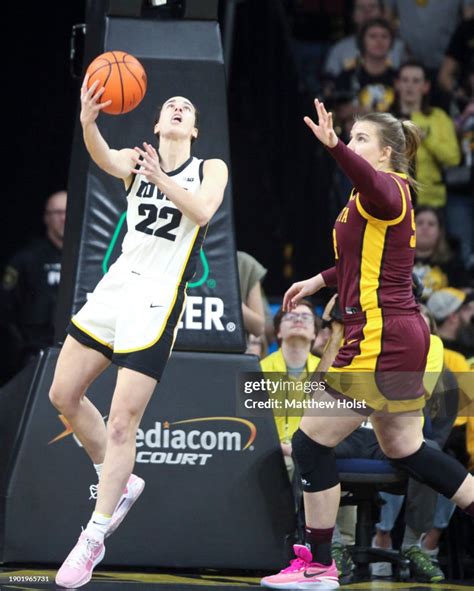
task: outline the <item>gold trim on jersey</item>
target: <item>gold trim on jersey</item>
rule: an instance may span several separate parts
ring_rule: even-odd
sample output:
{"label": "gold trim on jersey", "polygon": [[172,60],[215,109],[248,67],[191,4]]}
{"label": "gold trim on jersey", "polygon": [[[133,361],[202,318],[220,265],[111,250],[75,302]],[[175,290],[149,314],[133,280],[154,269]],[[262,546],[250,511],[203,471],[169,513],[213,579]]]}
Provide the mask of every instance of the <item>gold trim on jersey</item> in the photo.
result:
{"label": "gold trim on jersey", "polygon": [[[378,357],[382,349],[383,315],[378,300],[378,294],[384,249],[388,228],[401,222],[405,217],[407,210],[407,197],[399,181],[392,176],[400,191],[402,202],[402,212],[397,218],[390,220],[383,220],[376,218],[365,211],[360,201],[360,193],[355,195],[357,209],[362,217],[367,220],[362,245],[359,288],[361,310],[366,313],[366,320],[370,320],[370,326],[366,323],[363,328],[363,337],[360,342],[360,353],[354,357],[349,365],[343,370],[353,369],[357,364],[359,358],[363,357],[365,366],[368,371],[375,371]],[[400,173],[392,173],[403,178],[407,176]]]}
{"label": "gold trim on jersey", "polygon": [[359,290],[361,311],[378,308],[379,304],[377,296],[377,291],[379,287],[379,283],[385,242],[388,228],[385,226],[367,224],[364,233],[361,256]]}
{"label": "gold trim on jersey", "polygon": [[368,322],[364,325],[362,338],[360,344],[360,353],[352,359],[349,368],[356,364],[359,356],[369,362],[369,370],[375,371],[376,363],[382,347],[382,341],[383,319],[377,296],[378,292],[384,247],[388,228],[388,224],[367,224],[364,233],[361,256],[359,289],[361,310],[367,313],[370,312],[370,328]]}
{"label": "gold trim on jersey", "polygon": [[[373,216],[366,211],[363,207],[360,201],[360,193],[356,193],[356,205],[359,212],[362,217],[372,223],[377,224],[382,224],[391,226],[400,223],[403,219],[406,213],[407,208],[406,197],[405,193],[399,181],[395,177],[391,176],[391,177],[396,183],[400,191],[402,199],[402,212],[398,217],[391,220],[382,220]],[[402,178],[407,176],[400,173],[392,173],[402,177]]]}
{"label": "gold trim on jersey", "polygon": [[183,265],[181,269],[175,290],[174,296],[167,315],[161,327],[157,337],[148,344],[140,347],[124,350],[114,350],[114,353],[120,354],[124,354],[141,351],[149,348],[156,344],[162,336],[175,305],[178,293],[178,288],[195,244],[200,228],[197,224],[194,236],[191,243]]}
{"label": "gold trim on jersey", "polygon": [[109,343],[106,342],[102,340],[79,324],[75,319],[76,318],[72,318],[71,321],[73,324],[83,332],[93,339],[97,342],[113,350],[113,346]]}
{"label": "gold trim on jersey", "polygon": [[[375,372],[378,359],[382,350],[382,342],[383,324],[382,309],[369,310],[371,319],[370,326],[366,323],[363,328],[363,337],[360,342],[360,353],[354,356],[348,366],[338,367],[331,366],[330,373],[343,373],[348,371],[361,372]],[[363,359],[364,367],[359,369],[357,366],[361,357]],[[340,388],[333,384],[336,390],[340,391]]]}

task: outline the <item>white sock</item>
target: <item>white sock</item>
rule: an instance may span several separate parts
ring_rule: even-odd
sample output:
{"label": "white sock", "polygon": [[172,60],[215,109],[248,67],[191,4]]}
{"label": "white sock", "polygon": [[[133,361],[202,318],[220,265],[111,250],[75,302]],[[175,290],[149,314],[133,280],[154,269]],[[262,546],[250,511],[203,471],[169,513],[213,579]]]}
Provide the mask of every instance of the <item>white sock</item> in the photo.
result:
{"label": "white sock", "polygon": [[95,539],[103,542],[104,538],[109,526],[112,516],[102,514],[94,511],[90,520],[88,523],[85,531],[89,534]]}
{"label": "white sock", "polygon": [[101,471],[103,466],[103,463],[99,464],[93,464],[95,471],[96,471],[98,480],[100,480]]}

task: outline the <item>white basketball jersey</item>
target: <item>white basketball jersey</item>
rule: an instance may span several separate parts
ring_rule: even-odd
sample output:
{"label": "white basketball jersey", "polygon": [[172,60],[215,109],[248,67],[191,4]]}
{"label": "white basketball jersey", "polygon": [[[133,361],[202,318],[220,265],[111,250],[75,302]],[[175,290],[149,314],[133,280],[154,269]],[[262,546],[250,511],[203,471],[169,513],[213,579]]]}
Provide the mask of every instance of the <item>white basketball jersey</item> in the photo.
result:
{"label": "white basketball jersey", "polygon": [[[140,174],[136,174],[127,194],[128,203],[127,214],[127,232],[122,245],[122,253],[118,262],[137,273],[147,276],[159,276],[164,280],[174,283],[189,280],[194,274],[197,259],[207,227],[201,227],[183,214],[157,187]],[[182,187],[194,194],[200,186],[202,179],[203,160],[191,157],[177,169],[167,174]]]}

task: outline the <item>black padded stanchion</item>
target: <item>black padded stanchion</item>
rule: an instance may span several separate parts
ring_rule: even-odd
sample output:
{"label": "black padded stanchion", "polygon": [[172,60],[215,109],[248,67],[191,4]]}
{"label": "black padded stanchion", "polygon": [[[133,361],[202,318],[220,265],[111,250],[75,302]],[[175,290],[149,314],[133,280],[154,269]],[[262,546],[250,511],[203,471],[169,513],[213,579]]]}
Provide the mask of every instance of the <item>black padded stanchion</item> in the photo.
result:
{"label": "black padded stanchion", "polygon": [[[256,357],[243,355],[175,353],[171,358],[162,380],[150,402],[137,435],[137,462],[134,471],[146,481],[145,491],[115,534],[106,541],[107,551],[102,565],[129,565],[150,567],[271,569],[283,566],[295,528],[292,495],[271,410],[251,419],[235,416],[237,390],[239,373],[259,371]],[[49,400],[48,395],[58,351],[51,348],[40,361],[22,416],[1,494],[5,506],[0,561],[8,563],[61,563],[93,511],[93,501],[89,499],[89,485],[97,481],[91,462]],[[91,387],[89,395],[104,415],[108,412],[117,369],[111,366]]]}
{"label": "black padded stanchion", "polygon": [[[230,166],[225,76],[219,28],[216,21],[160,20],[107,17],[90,5],[86,41],[85,64],[104,51],[123,50],[138,58],[144,66],[148,77],[147,93],[141,104],[131,113],[119,116],[99,115],[98,125],[109,145],[116,148],[140,146],[144,140],[156,145],[153,130],[158,106],[171,96],[179,95],[188,97],[199,109],[199,136],[192,153],[199,158],[222,158]],[[68,188],[69,195],[56,336],[58,342],[62,341],[71,316],[85,303],[86,298],[119,255],[126,228],[126,198],[123,183],[98,169],[88,156],[83,143],[81,126],[77,117]],[[175,350],[244,352],[245,348],[236,260],[232,208],[231,181],[229,181],[223,203],[211,222],[198,264],[195,277],[189,282],[187,303]]]}

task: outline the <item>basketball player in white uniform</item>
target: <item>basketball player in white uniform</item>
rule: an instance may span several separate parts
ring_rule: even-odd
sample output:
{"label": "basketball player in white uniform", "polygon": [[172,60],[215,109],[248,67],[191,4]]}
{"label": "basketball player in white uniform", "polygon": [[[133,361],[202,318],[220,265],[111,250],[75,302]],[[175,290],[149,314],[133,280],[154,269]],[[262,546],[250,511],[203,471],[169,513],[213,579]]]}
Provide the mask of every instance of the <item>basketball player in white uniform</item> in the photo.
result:
{"label": "basketball player in white uniform", "polygon": [[[95,510],[86,528],[58,572],[55,582],[63,587],[76,588],[88,582],[105,552],[104,538],[116,528],[143,489],[143,480],[131,474],[135,460],[135,438],[142,416],[169,357],[185,302],[186,284],[193,275],[208,223],[222,202],[228,174],[225,162],[215,159],[204,161],[191,157],[191,143],[197,136],[196,108],[188,99],[178,96],[168,99],[162,106],[154,131],[159,141],[159,154],[151,145],[144,143],[142,148],[116,150],[109,148],[95,123],[100,111],[111,102],[99,103],[103,91],[95,83],[87,90],[87,76],[81,90],[81,121],[85,143],[90,156],[102,170],[123,180],[127,191],[127,232],[120,257],[100,282],[82,309],[73,317],[58,360],[50,393],[51,402],[68,420],[92,461],[99,475],[98,497]],[[112,363],[120,366],[106,429],[100,413],[85,395],[89,385]]]}

